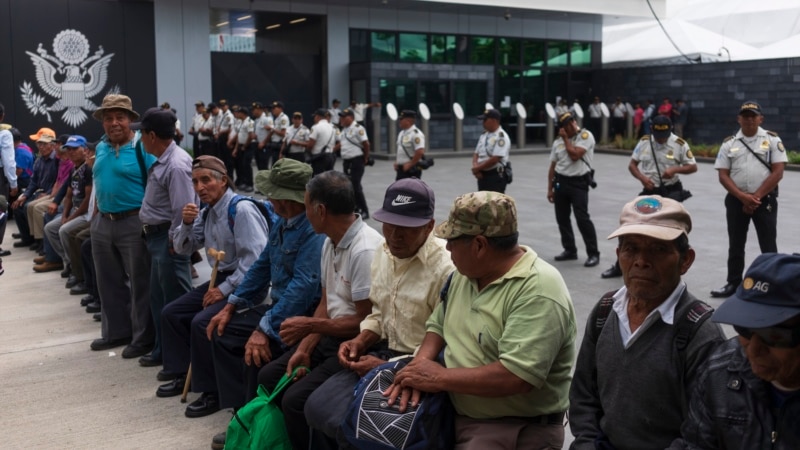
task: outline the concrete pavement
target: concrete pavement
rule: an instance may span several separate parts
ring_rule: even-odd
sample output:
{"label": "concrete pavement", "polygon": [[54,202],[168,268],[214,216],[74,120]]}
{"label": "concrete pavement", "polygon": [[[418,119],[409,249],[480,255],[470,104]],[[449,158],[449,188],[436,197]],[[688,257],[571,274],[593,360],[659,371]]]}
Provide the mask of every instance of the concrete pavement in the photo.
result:
{"label": "concrete pavement", "polygon": [[[184,406],[177,398],[163,399],[155,397],[157,368],[141,368],[135,360],[120,359],[121,348],[95,353],[88,348],[91,340],[100,336],[99,325],[79,307],[79,296],[69,296],[57,272],[38,274],[31,271],[33,251],[13,249],[13,255],[2,259],[6,272],[0,279],[3,313],[0,317],[0,375],[3,381],[0,391],[5,407],[0,417],[0,425],[7,433],[0,446],[6,448],[151,448],[206,449],[215,433],[223,430],[231,416],[227,410],[201,419],[186,419],[183,414]],[[507,192],[517,200],[521,241],[560,269],[575,303],[581,335],[589,311],[602,293],[619,287],[622,279],[602,280],[599,275],[614,261],[615,242],[604,239],[616,226],[621,207],[641,189],[627,171],[628,156],[604,154],[595,155],[598,188],[590,193],[590,210],[600,239],[601,265],[584,269],[585,248],[578,242],[580,260],[558,263],[551,258],[562,251],[553,210],[545,196],[548,157],[545,150],[538,154],[512,155],[516,179]],[[691,292],[715,306],[721,302],[708,298],[708,291],[725,283],[727,244],[722,189],[711,164],[701,164],[697,173],[683,178],[685,187],[695,195],[685,203],[694,217],[690,242],[697,252],[697,259],[685,278]],[[437,196],[436,218],[444,221],[455,196],[477,189],[466,158],[438,158],[434,167],[424,173],[423,179],[431,185]],[[778,247],[781,252],[800,251],[800,235],[793,230],[800,206],[800,173],[788,171],[782,181],[779,214]],[[379,161],[367,170],[363,184],[372,211],[380,207],[385,188],[394,178],[389,161]],[[754,231],[750,232],[747,248],[748,265],[759,252]],[[11,234],[17,230],[11,222],[2,247],[12,248]],[[210,270],[205,262],[198,264],[202,280],[207,280]],[[369,224],[380,230],[380,224],[370,220]]]}

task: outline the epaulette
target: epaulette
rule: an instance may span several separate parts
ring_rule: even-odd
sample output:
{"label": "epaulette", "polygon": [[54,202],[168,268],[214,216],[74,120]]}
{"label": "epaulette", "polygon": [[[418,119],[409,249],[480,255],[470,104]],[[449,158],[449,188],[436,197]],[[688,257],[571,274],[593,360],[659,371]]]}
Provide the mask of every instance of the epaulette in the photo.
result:
{"label": "epaulette", "polygon": [[643,138],[642,136],[641,141],[649,141],[650,139],[650,135],[643,135]]}
{"label": "epaulette", "polygon": [[723,143],[727,142],[735,138],[735,135],[733,135],[728,137],[723,140]]}
{"label": "epaulette", "polygon": [[418,128],[414,128],[414,133],[419,133],[419,129]]}
{"label": "epaulette", "polygon": [[682,146],[686,144],[686,140],[685,142],[682,138],[678,137],[675,141],[678,145]]}
{"label": "epaulette", "polygon": [[504,136],[504,133],[501,131],[498,136],[501,138],[505,137]]}
{"label": "epaulette", "polygon": [[775,137],[779,137],[777,133],[773,131],[766,131],[768,135]]}

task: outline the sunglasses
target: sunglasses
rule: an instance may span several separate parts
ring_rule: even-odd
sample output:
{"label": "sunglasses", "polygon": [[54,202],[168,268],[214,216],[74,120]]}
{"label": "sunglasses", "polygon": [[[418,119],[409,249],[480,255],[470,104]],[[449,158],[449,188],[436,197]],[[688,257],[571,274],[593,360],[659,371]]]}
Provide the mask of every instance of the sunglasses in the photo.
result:
{"label": "sunglasses", "polygon": [[781,348],[792,348],[800,345],[800,325],[796,325],[792,327],[786,327],[776,326],[765,328],[748,328],[734,325],[733,327],[739,335],[747,339],[751,339],[754,334],[758,336],[764,344],[770,347]]}

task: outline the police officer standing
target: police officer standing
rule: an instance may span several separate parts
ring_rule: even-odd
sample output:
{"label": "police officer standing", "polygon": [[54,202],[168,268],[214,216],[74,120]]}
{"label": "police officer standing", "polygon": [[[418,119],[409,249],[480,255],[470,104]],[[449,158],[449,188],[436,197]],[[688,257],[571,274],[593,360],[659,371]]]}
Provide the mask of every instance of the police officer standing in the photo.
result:
{"label": "police officer standing", "polygon": [[596,232],[588,211],[588,190],[593,181],[591,170],[595,141],[593,136],[588,130],[579,128],[574,116],[570,113],[566,113],[559,117],[559,137],[553,144],[550,159],[551,163],[548,173],[548,181],[547,198],[549,202],[554,203],[556,218],[558,224],[564,251],[555,257],[556,261],[574,260],[578,258],[574,235],[570,218],[571,212],[574,211],[578,227],[584,241],[588,257],[584,264],[587,268],[595,266],[599,263],[599,253]]}
{"label": "police officer standing", "polygon": [[418,163],[423,159],[425,150],[425,135],[415,126],[416,112],[411,110],[403,110],[400,115],[398,121],[398,125],[401,130],[398,134],[396,145],[397,149],[396,160],[394,164],[394,168],[396,172],[396,180],[413,177],[421,178],[422,170],[418,167]]}
{"label": "police officer standing", "polygon": [[217,123],[216,140],[217,150],[219,157],[224,162],[230,178],[233,179],[235,167],[232,151],[228,144],[231,130],[233,125],[234,119],[233,113],[231,112],[225,99],[220,99],[218,105],[220,110],[217,116]]}
{"label": "police officer standing", "polygon": [[335,158],[333,151],[336,136],[335,129],[325,118],[327,112],[324,108],[316,109],[313,117],[314,125],[312,126],[308,141],[304,144],[308,153],[307,163],[312,166],[313,176],[333,169],[335,162]]}
{"label": "police officer standing", "polygon": [[265,170],[269,168],[269,150],[267,147],[268,144],[269,130],[274,125],[270,114],[266,114],[264,107],[260,102],[253,102],[252,109],[254,120],[254,129],[257,141],[257,146],[255,155],[256,163],[258,170]]}
{"label": "police officer standing", "polygon": [[239,107],[235,113],[239,122],[239,126],[235,137],[231,137],[236,141],[233,147],[233,156],[236,163],[236,173],[237,171],[236,185],[239,190],[246,192],[253,192],[253,178],[252,161],[256,146],[256,135],[254,129],[254,122],[250,115],[249,109],[245,107]]}
{"label": "police officer standing", "polygon": [[369,159],[370,145],[366,132],[363,126],[355,122],[354,113],[351,109],[347,108],[340,113],[340,123],[342,127],[340,135],[340,141],[337,145],[343,161],[343,171],[350,179],[354,188],[357,213],[361,214],[362,219],[369,219],[369,213],[361,182],[366,165]]}
{"label": "police officer standing", "polygon": [[508,162],[510,143],[508,136],[500,125],[501,113],[495,109],[485,110],[477,119],[482,120],[485,132],[480,136],[472,159],[472,173],[478,181],[478,191],[492,191],[504,193],[507,185],[507,180],[505,172],[505,167]]}
{"label": "police officer standing", "polygon": [[201,155],[200,150],[200,131],[205,121],[203,114],[205,110],[205,105],[203,101],[199,101],[195,103],[196,114],[192,117],[192,123],[189,132],[193,137],[192,147],[193,155],[196,157]]}
{"label": "police officer standing", "polygon": [[341,103],[339,99],[333,99],[332,106],[328,111],[331,115],[331,119],[330,120],[331,124],[338,128],[341,128],[340,123],[340,115],[341,111],[340,107]]}
{"label": "police officer standing", "polygon": [[198,152],[200,153],[194,156],[207,155],[215,156],[217,152],[213,149],[214,139],[215,118],[213,111],[218,109],[215,104],[210,102],[202,112],[198,133],[199,147]]}
{"label": "police officer standing", "polygon": [[748,101],[741,105],[738,117],[738,122],[741,128],[736,134],[725,139],[719,150],[715,164],[720,182],[728,192],[725,198],[726,215],[729,244],[727,267],[727,284],[710,292],[712,297],[730,297],[741,282],[745,261],[745,247],[750,220],[754,224],[762,253],[777,252],[776,235],[778,204],[777,200],[778,184],[783,177],[784,167],[788,160],[782,141],[776,133],[762,129],[763,115],[760,105],[754,101]]}
{"label": "police officer standing", "polygon": [[[684,190],[678,174],[690,174],[697,171],[697,165],[689,146],[685,141],[673,133],[672,122],[667,116],[658,116],[652,119],[651,130],[652,134],[643,136],[635,148],[629,163],[629,170],[633,177],[642,183],[643,189],[639,195],[658,195],[682,202],[692,194]],[[613,266],[602,273],[601,278],[609,278],[623,276],[617,259]]]}
{"label": "police officer standing", "polygon": [[282,102],[278,101],[274,101],[272,104],[272,112],[273,122],[271,128],[269,128],[269,144],[270,166],[275,164],[280,157],[281,145],[286,133],[286,129],[290,126],[288,116],[283,112],[284,106]]}
{"label": "police officer standing", "polygon": [[281,149],[280,158],[286,157],[301,162],[305,162],[305,154],[306,150],[305,145],[309,138],[310,131],[303,123],[303,116],[301,112],[294,112],[292,116],[292,126],[288,128]]}

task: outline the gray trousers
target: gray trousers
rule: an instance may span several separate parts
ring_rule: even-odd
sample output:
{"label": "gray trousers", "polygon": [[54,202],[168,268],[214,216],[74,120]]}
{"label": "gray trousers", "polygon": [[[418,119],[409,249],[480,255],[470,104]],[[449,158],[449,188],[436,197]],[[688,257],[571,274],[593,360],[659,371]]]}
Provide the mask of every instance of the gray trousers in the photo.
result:
{"label": "gray trousers", "polygon": [[150,307],[150,273],[151,259],[142,236],[142,225],[137,215],[130,216],[116,221],[97,213],[91,225],[92,252],[96,270],[97,286],[102,308],[102,337],[108,339],[117,339],[132,338],[132,345],[149,346],[154,343],[155,333]]}
{"label": "gray trousers", "polygon": [[61,258],[65,264],[71,262],[70,256],[67,251],[69,235],[70,231],[85,227],[86,222],[85,215],[76,218],[64,224],[61,223],[62,216],[59,214],[44,226],[44,236],[49,242],[53,249]]}

